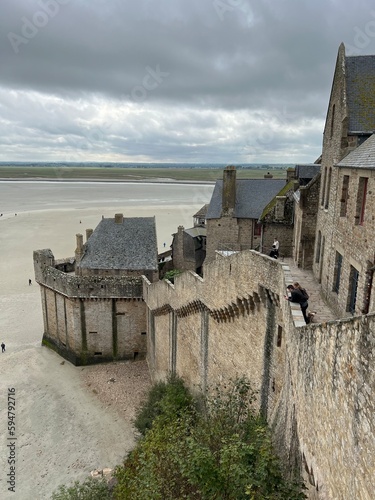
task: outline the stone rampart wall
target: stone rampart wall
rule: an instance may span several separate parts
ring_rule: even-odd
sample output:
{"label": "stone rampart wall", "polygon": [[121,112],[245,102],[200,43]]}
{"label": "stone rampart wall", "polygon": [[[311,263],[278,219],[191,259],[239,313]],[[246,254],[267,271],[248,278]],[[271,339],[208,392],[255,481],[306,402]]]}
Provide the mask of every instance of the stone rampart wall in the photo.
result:
{"label": "stone rampart wall", "polygon": [[77,276],[73,273],[69,274],[72,264],[72,258],[55,261],[54,257],[50,249],[45,250],[34,251],[34,262],[35,278],[38,283],[57,291],[61,294],[73,298],[142,298],[142,278],[139,276]]}
{"label": "stone rampart wall", "polygon": [[259,394],[258,405],[273,427],[275,443],[289,468],[298,467],[302,471],[308,487],[309,498],[328,499],[349,498],[370,499],[373,492],[375,430],[373,421],[375,394],[375,377],[371,368],[374,362],[375,328],[375,315],[321,324],[304,325],[299,306],[283,299],[285,285],[292,280],[287,267],[252,250],[227,257],[219,257],[205,268],[205,278],[201,279],[192,273],[185,273],[176,279],[174,286],[166,282],[155,284],[145,283],[144,297],[148,307],[149,329],[148,359],[153,379],[164,378],[171,370],[182,376],[194,392],[237,376],[248,375]]}

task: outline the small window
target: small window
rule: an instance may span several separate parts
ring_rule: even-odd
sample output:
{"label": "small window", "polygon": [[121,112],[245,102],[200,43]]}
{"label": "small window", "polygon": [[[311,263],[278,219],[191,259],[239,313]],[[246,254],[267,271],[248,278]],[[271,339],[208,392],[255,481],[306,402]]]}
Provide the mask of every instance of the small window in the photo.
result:
{"label": "small window", "polygon": [[95,352],[94,355],[97,356],[101,356],[102,354],[102,352]]}
{"label": "small window", "polygon": [[349,177],[348,175],[344,175],[342,185],[342,189],[340,203],[341,204],[340,209],[340,216],[342,217],[346,216],[347,212],[348,197],[349,181]]}
{"label": "small window", "polygon": [[343,258],[341,254],[338,252],[336,252],[335,263],[334,274],[333,291],[338,294],[339,292],[341,275],[342,267],[342,262]]}
{"label": "small window", "polygon": [[347,307],[347,311],[353,314],[355,314],[356,303],[357,297],[357,293],[359,277],[359,273],[357,269],[350,265],[349,291]]}
{"label": "small window", "polygon": [[148,333],[144,331],[140,333],[142,334],[140,335],[145,335]]}
{"label": "small window", "polygon": [[355,224],[358,225],[364,225],[365,210],[367,191],[368,178],[360,177],[359,179],[357,197],[356,207]]}
{"label": "small window", "polygon": [[254,236],[261,236],[262,224],[258,223],[255,223],[254,226],[254,233],[253,231]]}

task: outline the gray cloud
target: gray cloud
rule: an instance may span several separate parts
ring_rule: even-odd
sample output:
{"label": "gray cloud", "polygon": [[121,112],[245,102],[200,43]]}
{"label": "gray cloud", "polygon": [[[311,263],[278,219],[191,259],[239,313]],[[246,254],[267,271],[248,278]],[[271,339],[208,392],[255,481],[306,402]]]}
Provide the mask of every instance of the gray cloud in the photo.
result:
{"label": "gray cloud", "polygon": [[375,9],[369,0],[356,3],[332,0],[291,0],[250,2],[246,0],[139,0],[133,3],[114,0],[2,0],[0,21],[2,70],[0,74],[0,107],[1,161],[17,160],[128,161],[297,162],[314,160],[320,153],[322,133],[338,45],[344,40],[348,53],[375,53]]}

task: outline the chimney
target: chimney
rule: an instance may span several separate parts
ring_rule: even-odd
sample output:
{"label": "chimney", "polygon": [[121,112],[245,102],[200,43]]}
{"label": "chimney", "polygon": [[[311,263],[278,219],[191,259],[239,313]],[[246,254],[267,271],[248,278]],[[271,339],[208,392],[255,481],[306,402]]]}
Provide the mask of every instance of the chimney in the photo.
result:
{"label": "chimney", "polygon": [[76,244],[77,246],[75,252],[75,260],[76,274],[78,274],[79,273],[78,268],[78,264],[79,266],[81,260],[83,256],[83,235],[81,234],[76,234]]}
{"label": "chimney", "polygon": [[75,253],[81,255],[83,252],[83,235],[81,234],[76,234],[76,245],[77,245]]}
{"label": "chimney", "polygon": [[272,179],[273,177],[273,175],[269,172],[266,173],[268,174],[264,174],[264,178],[267,179],[267,178]]}
{"label": "chimney", "polygon": [[236,166],[229,165],[224,169],[223,174],[222,202],[222,216],[227,216],[232,217],[234,213],[236,198]]}
{"label": "chimney", "polygon": [[290,167],[287,170],[287,182],[289,182],[295,179],[296,179],[296,168]]}
{"label": "chimney", "polygon": [[118,224],[122,224],[123,222],[123,214],[121,213],[119,214],[115,214],[115,223]]}
{"label": "chimney", "polygon": [[275,219],[278,220],[283,220],[285,217],[285,208],[286,196],[276,196],[275,215]]}
{"label": "chimney", "polygon": [[93,229],[86,229],[86,241],[89,239],[93,232]]}

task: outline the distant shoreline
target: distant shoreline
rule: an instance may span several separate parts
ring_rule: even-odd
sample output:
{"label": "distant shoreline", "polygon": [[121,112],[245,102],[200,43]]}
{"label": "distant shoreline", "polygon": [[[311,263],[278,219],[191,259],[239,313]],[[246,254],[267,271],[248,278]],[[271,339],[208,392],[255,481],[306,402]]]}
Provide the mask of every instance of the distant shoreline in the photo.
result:
{"label": "distant shoreline", "polygon": [[0,177],[0,182],[43,182],[47,183],[51,182],[60,183],[92,183],[90,182],[99,183],[122,183],[126,184],[130,183],[153,184],[161,184],[165,183],[170,184],[202,184],[213,185],[217,181],[197,180],[180,180],[168,178],[160,178],[128,179],[118,179],[114,178],[110,179],[106,178],[68,178],[64,179],[52,178],[44,178],[46,177],[38,178],[37,177],[31,178],[16,178]]}

